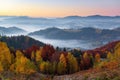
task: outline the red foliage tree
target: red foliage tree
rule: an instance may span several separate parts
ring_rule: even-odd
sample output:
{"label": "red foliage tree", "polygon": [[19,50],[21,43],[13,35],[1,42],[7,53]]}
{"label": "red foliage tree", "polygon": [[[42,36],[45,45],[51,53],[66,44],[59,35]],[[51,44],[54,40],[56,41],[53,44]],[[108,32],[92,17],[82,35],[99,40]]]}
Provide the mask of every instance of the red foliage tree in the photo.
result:
{"label": "red foliage tree", "polygon": [[47,61],[45,60],[50,60],[51,56],[55,53],[55,50],[53,46],[49,45],[45,45],[42,49],[42,54],[41,55],[43,59],[43,60]]}
{"label": "red foliage tree", "polygon": [[35,45],[31,46],[31,47],[27,49],[23,52],[26,57],[30,59],[31,57],[32,52],[35,52],[40,49],[40,47]]}

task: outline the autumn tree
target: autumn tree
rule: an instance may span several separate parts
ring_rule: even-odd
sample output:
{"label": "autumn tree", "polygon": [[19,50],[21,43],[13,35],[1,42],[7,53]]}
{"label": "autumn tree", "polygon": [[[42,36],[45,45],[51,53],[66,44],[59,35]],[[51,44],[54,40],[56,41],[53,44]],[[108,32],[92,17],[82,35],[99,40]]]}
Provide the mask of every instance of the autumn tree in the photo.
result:
{"label": "autumn tree", "polygon": [[4,71],[2,63],[0,61],[0,72],[3,72]]}
{"label": "autumn tree", "polygon": [[120,42],[115,46],[114,51],[114,55],[118,60],[120,57]]}
{"label": "autumn tree", "polygon": [[46,63],[44,62],[43,61],[40,65],[40,70],[43,74],[45,71],[45,67]]}
{"label": "autumn tree", "polygon": [[99,63],[100,61],[100,54],[98,52],[95,56],[95,63]]}
{"label": "autumn tree", "polygon": [[91,61],[90,55],[86,52],[85,52],[82,57],[80,63],[81,61],[80,65],[80,69],[88,69],[92,66]]}
{"label": "autumn tree", "polygon": [[60,74],[60,75],[65,73],[65,68],[63,63],[59,62],[57,68],[57,73]]}
{"label": "autumn tree", "polygon": [[68,73],[73,73],[78,71],[78,63],[75,57],[70,53],[69,52],[67,56],[68,64]]}
{"label": "autumn tree", "polygon": [[41,55],[44,61],[50,60],[52,55],[55,53],[55,50],[53,46],[49,45],[46,45],[42,47],[42,54]]}
{"label": "autumn tree", "polygon": [[60,56],[58,65],[57,70],[58,74],[65,74],[66,70],[67,62],[66,64],[66,59],[64,55],[65,54],[61,54]]}
{"label": "autumn tree", "polygon": [[40,70],[42,73],[51,74],[52,74],[52,64],[48,61],[42,61],[44,62],[40,63]]}
{"label": "autumn tree", "polygon": [[17,59],[19,59],[23,56],[24,56],[22,52],[18,50],[16,52],[16,58],[15,58],[17,62]]}
{"label": "autumn tree", "polygon": [[35,54],[34,50],[31,54],[31,60],[34,61],[35,61],[36,56],[35,58]]}
{"label": "autumn tree", "polygon": [[63,62],[65,69],[67,65],[65,56],[63,55],[65,54],[61,54],[59,59],[62,64]]}
{"label": "autumn tree", "polygon": [[[35,61],[37,62],[37,66],[41,65],[40,64],[43,60],[41,56],[42,52],[42,48],[38,50],[37,50],[34,56],[35,56]],[[32,55],[31,58],[33,55],[32,53]]]}
{"label": "autumn tree", "polygon": [[114,57],[113,56],[111,52],[108,52],[107,55],[107,59],[110,60]]}
{"label": "autumn tree", "polygon": [[11,65],[10,69],[15,72],[18,73],[26,74],[30,74],[36,72],[36,67],[33,62],[31,62],[28,58],[24,56],[22,52],[18,51],[16,51],[16,58],[15,63]]}
{"label": "autumn tree", "polygon": [[0,59],[1,71],[4,70],[8,70],[12,62],[11,61],[11,54],[9,48],[8,48],[6,43],[2,42],[0,42]]}
{"label": "autumn tree", "polygon": [[52,63],[52,72],[50,73],[55,74],[57,73],[57,62],[55,61],[53,62]]}

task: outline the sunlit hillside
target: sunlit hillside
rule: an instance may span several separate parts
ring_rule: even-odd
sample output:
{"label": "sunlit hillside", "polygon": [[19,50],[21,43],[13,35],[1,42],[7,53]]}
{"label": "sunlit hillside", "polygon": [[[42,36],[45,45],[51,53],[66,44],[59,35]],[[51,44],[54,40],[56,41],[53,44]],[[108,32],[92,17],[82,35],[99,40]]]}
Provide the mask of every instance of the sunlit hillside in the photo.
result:
{"label": "sunlit hillside", "polygon": [[[66,50],[68,49],[64,49],[58,48],[60,47],[55,48],[51,45],[37,46],[32,46],[26,49],[22,49],[18,50],[17,49],[13,50],[13,48],[9,48],[6,43],[7,42],[0,42],[0,74],[2,79],[7,79],[14,80],[12,79],[19,80],[27,80],[27,78],[31,80],[32,79],[37,80],[41,79],[45,80],[47,79],[48,80],[55,79],[53,80],[69,79],[80,80],[78,79],[84,80],[88,79],[103,80],[112,80],[118,80],[120,79],[119,75],[120,65],[120,41],[115,41],[117,42],[112,42],[100,48],[95,49],[90,51],[86,50],[87,51],[82,50],[74,49],[70,51]],[[10,37],[13,38],[14,40],[14,37]],[[37,78],[34,77],[36,76]]]}

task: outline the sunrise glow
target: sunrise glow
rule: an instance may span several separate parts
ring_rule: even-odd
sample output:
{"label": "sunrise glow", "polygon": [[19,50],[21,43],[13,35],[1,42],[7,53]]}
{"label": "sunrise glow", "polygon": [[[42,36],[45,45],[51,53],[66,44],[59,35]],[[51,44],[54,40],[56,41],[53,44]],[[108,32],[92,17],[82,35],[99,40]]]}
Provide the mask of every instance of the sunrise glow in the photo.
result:
{"label": "sunrise glow", "polygon": [[120,4],[120,0],[87,0],[89,1],[83,0],[0,0],[0,15],[21,16],[25,16],[40,17],[59,17],[71,15],[78,15],[83,16],[99,14],[100,15],[107,15],[111,16],[120,15],[120,8],[119,10],[120,5],[118,4]]}

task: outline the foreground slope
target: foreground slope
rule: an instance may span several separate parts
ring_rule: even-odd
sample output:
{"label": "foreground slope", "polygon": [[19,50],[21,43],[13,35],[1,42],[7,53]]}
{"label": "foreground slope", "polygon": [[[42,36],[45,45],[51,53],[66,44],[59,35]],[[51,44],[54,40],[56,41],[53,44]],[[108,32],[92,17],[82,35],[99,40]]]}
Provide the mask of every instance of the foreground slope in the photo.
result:
{"label": "foreground slope", "polygon": [[[5,42],[0,42],[0,75],[3,77],[0,77],[1,78],[4,80],[4,79],[17,80],[29,80],[27,79],[34,80],[70,80],[93,80],[91,79],[98,80],[118,80],[120,79],[119,75],[120,67],[120,41],[116,41],[107,45],[113,45],[111,48],[104,46],[102,49],[105,48],[106,57],[102,58],[101,56],[104,52],[102,54],[97,52],[96,51],[95,55],[91,54],[86,51],[76,50],[76,49],[71,51],[61,50],[60,48],[56,48],[56,50],[53,46],[49,45],[45,45],[42,47],[35,47],[27,49],[21,50],[16,50],[13,54],[10,50]],[[29,54],[29,57],[25,54]],[[100,50],[102,48],[100,48],[98,49]],[[93,52],[95,51],[94,49]]]}

